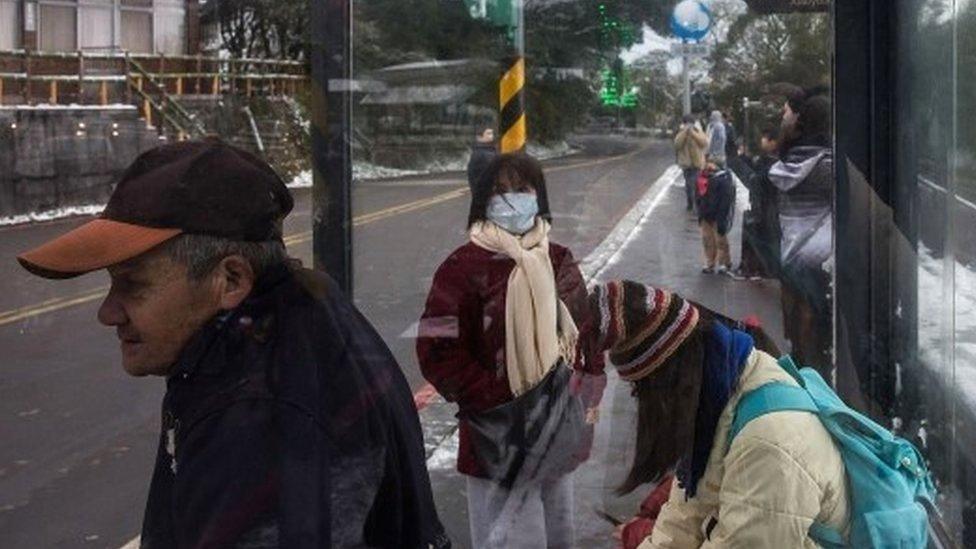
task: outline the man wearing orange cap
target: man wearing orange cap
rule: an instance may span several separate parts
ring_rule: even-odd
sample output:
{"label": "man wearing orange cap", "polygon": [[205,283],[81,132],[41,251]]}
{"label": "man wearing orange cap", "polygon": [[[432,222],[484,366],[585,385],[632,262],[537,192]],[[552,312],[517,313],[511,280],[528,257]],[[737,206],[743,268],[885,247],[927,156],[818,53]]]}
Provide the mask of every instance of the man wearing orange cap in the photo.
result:
{"label": "man wearing orange cap", "polygon": [[170,144],[145,152],[126,170],[100,217],[17,258],[30,272],[54,280],[107,268],[112,286],[98,312],[98,321],[117,330],[124,369],[134,376],[165,376],[167,385],[158,453],[144,519],[142,547],[449,547],[433,503],[419,422],[408,385],[387,346],[327,275],[303,269],[286,255],[281,224],[294,202],[283,182],[268,165],[248,153],[216,141]]}

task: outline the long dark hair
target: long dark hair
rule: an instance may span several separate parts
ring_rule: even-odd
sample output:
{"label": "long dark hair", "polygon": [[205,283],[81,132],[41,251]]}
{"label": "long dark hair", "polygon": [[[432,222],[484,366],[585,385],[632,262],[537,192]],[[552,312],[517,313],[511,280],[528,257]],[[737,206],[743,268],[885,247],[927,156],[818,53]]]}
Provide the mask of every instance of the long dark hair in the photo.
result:
{"label": "long dark hair", "polygon": [[815,88],[802,92],[802,100],[794,96],[787,101],[796,115],[796,121],[790,125],[784,123],[781,129],[781,138],[780,142],[781,154],[785,154],[789,149],[799,145],[827,147],[831,146],[832,135],[832,107],[830,98],[819,88]]}
{"label": "long dark hair", "polygon": [[659,481],[676,467],[678,463],[692,448],[702,382],[704,355],[704,338],[715,322],[746,331],[753,337],[757,349],[779,357],[780,352],[778,347],[762,328],[746,326],[714,311],[696,304],[700,315],[698,325],[672,356],[650,375],[633,383],[633,394],[638,400],[638,411],[635,455],[628,475],[617,491],[621,495],[631,492],[642,484]]}
{"label": "long dark hair", "polygon": [[498,156],[491,161],[474,186],[468,220],[468,228],[477,222],[486,220],[486,211],[491,197],[497,194],[530,188],[535,191],[539,208],[539,216],[551,223],[552,219],[549,206],[544,174],[541,164],[535,159],[523,153],[506,153]]}

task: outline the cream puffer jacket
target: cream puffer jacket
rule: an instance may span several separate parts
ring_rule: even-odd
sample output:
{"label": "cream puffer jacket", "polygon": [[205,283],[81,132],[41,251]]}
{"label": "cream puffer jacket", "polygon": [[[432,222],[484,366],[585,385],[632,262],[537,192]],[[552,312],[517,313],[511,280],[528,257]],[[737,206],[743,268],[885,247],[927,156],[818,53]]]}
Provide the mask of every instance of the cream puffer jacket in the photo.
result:
{"label": "cream puffer jacket", "polygon": [[736,406],[742,395],[762,385],[776,381],[797,385],[789,374],[780,368],[775,359],[766,353],[754,350],[748,359],[738,387],[721,415],[708,463],[694,498],[686,500],[684,492],[675,481],[668,501],[662,509],[650,538],[644,541],[638,549],[665,548],[811,548],[819,547],[807,535],[810,526],[816,519],[848,536],[849,500],[845,469],[837,447],[817,417],[807,412],[775,412],[760,417],[747,424],[726,451],[728,433]]}

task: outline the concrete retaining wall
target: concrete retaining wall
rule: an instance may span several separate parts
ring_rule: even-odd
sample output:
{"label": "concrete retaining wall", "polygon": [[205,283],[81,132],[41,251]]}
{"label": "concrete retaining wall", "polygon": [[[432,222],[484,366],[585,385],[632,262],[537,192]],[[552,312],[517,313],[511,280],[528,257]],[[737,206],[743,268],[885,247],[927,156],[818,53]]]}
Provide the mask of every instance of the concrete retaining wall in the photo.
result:
{"label": "concrete retaining wall", "polygon": [[160,143],[156,132],[146,129],[135,108],[121,105],[106,107],[0,107],[0,218],[73,206],[106,203],[116,180],[137,155]]}

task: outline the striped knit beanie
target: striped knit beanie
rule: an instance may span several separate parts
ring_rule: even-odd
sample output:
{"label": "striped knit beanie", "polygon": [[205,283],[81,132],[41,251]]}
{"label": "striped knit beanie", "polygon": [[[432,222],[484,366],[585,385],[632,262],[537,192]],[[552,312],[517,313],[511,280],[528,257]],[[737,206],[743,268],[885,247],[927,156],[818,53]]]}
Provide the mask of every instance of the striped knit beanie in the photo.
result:
{"label": "striped knit beanie", "polygon": [[628,280],[607,282],[594,287],[589,294],[589,305],[592,318],[597,319],[599,330],[598,341],[599,349],[610,351],[610,359],[623,380],[636,381],[649,375],[669,358],[691,334],[698,323],[699,313],[695,306],[678,295]]}

